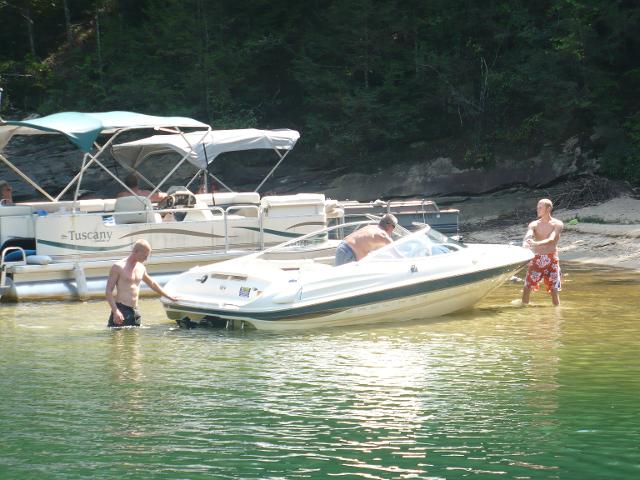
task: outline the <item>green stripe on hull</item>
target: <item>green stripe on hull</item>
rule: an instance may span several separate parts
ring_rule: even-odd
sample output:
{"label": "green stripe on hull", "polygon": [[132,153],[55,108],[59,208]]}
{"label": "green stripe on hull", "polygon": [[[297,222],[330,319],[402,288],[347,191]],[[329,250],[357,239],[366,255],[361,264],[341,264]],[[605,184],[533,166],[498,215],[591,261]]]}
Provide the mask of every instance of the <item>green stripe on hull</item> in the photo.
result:
{"label": "green stripe on hull", "polygon": [[95,252],[116,251],[124,248],[128,248],[131,246],[128,244],[118,246],[102,247],[82,246],[74,244],[69,244],[60,242],[56,242],[45,240],[37,240],[37,244],[42,244],[57,248],[80,251]]}
{"label": "green stripe on hull", "polygon": [[119,238],[125,238],[134,236],[138,235],[159,233],[164,234],[172,234],[185,236],[189,236],[209,238],[225,238],[224,235],[219,235],[181,229],[163,228],[159,228],[153,229],[140,230],[126,234]]}
{"label": "green stripe on hull", "polygon": [[[299,233],[289,232],[271,229],[263,228],[262,231],[266,234],[276,235],[287,238],[295,238],[304,235],[304,233]],[[260,232],[260,229],[256,227],[236,227],[234,228],[249,230],[258,233]],[[315,224],[309,223],[309,225],[316,225],[323,226],[322,223]],[[295,226],[290,227],[294,228]]]}

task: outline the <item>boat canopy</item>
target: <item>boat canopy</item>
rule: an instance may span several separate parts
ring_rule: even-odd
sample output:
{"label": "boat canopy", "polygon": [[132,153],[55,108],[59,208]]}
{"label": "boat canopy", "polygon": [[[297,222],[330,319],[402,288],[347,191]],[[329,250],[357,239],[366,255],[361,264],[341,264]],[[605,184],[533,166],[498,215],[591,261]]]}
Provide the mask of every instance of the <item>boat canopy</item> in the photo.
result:
{"label": "boat canopy", "polygon": [[33,119],[0,121],[0,153],[14,135],[27,135],[60,134],[64,135],[82,151],[86,153],[90,152],[95,141],[100,134],[107,134],[114,133],[120,129],[143,128],[190,128],[209,129],[208,125],[192,119],[183,117],[161,117],[123,111],[114,111],[97,113],[63,112]]}
{"label": "boat canopy", "polygon": [[298,131],[287,129],[268,130],[250,129],[234,129],[230,130],[218,130],[203,132],[193,132],[181,134],[156,135],[136,141],[112,145],[112,152],[117,161],[134,169],[145,159],[150,156],[164,153],[175,152],[201,170],[205,169],[216,157],[225,152],[261,149],[266,149],[290,151],[296,143],[300,136]]}

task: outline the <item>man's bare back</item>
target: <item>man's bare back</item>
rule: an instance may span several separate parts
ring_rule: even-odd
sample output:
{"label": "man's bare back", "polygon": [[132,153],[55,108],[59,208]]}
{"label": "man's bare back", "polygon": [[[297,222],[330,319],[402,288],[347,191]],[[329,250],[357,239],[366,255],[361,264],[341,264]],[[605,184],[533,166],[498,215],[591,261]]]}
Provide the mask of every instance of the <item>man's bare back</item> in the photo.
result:
{"label": "man's bare back", "polygon": [[345,238],[344,242],[348,244],[353,251],[356,257],[356,260],[360,260],[370,252],[379,248],[392,242],[392,239],[387,232],[376,225],[368,225],[354,232]]}

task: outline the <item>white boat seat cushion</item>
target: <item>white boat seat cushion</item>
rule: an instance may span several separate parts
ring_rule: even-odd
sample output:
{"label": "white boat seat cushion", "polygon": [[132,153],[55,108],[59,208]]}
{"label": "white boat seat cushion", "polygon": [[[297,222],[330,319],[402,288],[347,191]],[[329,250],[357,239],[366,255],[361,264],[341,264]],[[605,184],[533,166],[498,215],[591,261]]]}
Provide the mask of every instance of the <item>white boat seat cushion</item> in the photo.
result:
{"label": "white boat seat cushion", "polygon": [[322,205],[324,208],[325,198],[324,194],[315,194],[311,193],[307,194],[300,194],[289,195],[266,196],[261,199],[262,206],[266,208],[271,207],[287,207],[291,205]]}
{"label": "white boat seat cushion", "polygon": [[114,219],[116,224],[149,223],[158,223],[158,218],[153,209],[153,207],[149,199],[143,196],[127,196],[116,199],[114,210]]}
{"label": "white boat seat cushion", "polygon": [[183,220],[184,221],[197,221],[214,220],[214,216],[206,203],[198,201],[192,208],[188,210]]}
{"label": "white boat seat cushion", "polygon": [[197,194],[196,197],[198,201],[202,201],[210,205],[214,205],[218,206],[222,205],[243,204],[260,204],[260,195],[256,192],[217,192],[215,193],[209,193]]}

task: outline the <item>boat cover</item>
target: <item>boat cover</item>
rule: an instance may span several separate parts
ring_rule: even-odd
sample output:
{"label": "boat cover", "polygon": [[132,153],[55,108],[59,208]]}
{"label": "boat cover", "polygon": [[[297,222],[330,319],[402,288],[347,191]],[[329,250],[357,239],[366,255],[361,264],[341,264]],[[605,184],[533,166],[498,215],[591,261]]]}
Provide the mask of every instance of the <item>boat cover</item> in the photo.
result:
{"label": "boat cover", "polygon": [[99,135],[113,133],[119,129],[126,128],[192,128],[209,129],[208,125],[192,119],[183,117],[161,117],[123,111],[114,111],[97,113],[63,112],[33,119],[0,121],[0,153],[14,135],[36,135],[57,133],[64,135],[80,149],[84,152],[90,152],[94,142]]}
{"label": "boat cover", "polygon": [[219,155],[226,152],[258,149],[291,150],[296,143],[300,136],[298,131],[287,129],[268,130],[250,129],[235,129],[231,130],[219,130],[204,132],[194,132],[182,134],[157,135],[135,141],[114,145],[112,149],[113,155],[119,162],[135,169],[144,159],[152,155],[171,152],[176,152],[200,169],[204,169]]}

